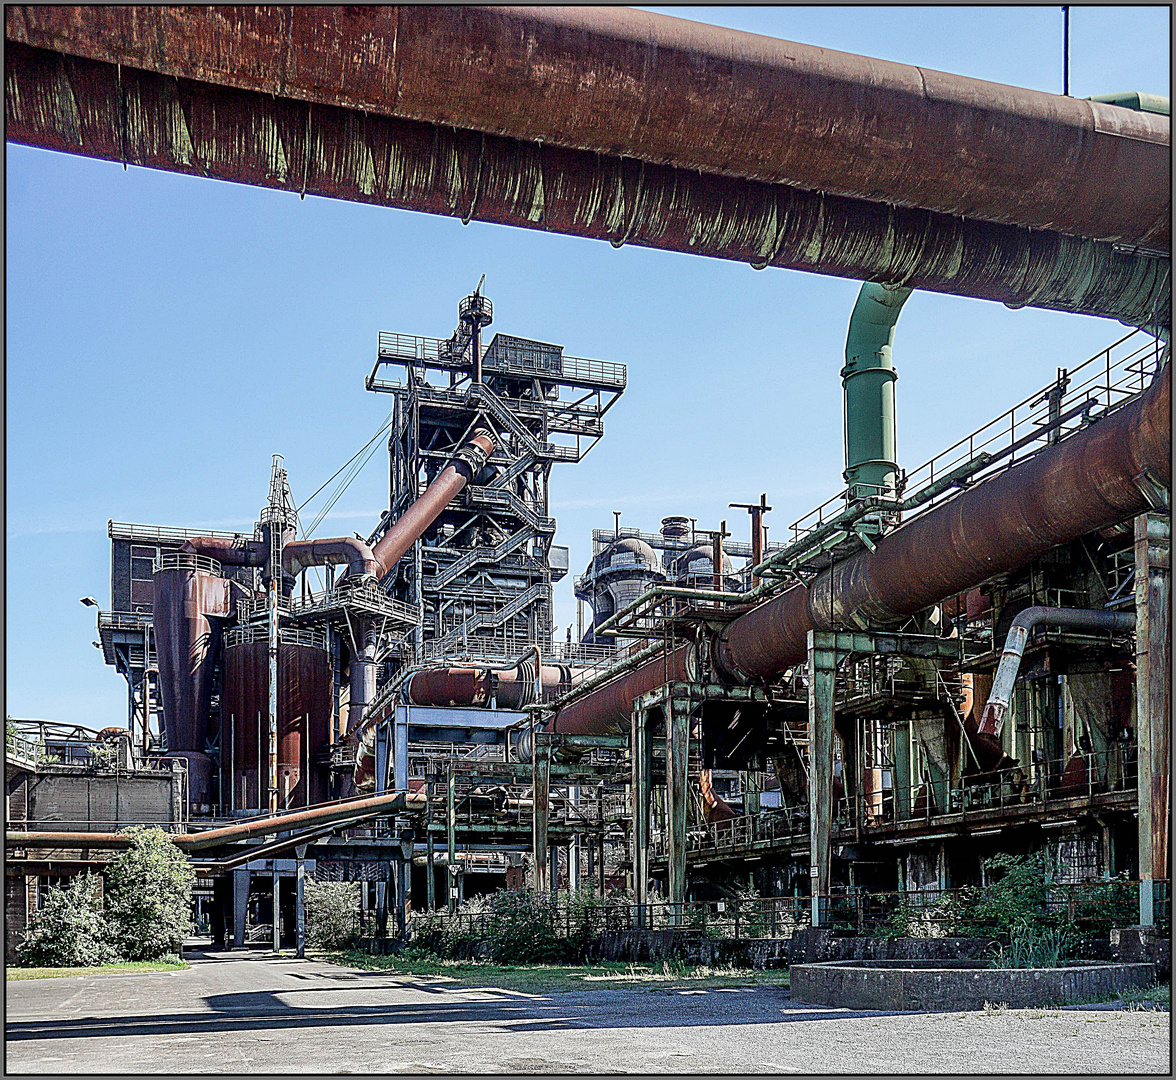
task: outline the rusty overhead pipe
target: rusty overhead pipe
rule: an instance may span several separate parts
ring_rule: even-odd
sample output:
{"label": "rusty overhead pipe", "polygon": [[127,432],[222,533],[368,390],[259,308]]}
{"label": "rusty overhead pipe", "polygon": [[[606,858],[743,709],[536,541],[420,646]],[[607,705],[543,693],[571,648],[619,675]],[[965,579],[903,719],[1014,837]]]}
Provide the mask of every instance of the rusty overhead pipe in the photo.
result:
{"label": "rusty overhead pipe", "polygon": [[[230,825],[195,833],[170,834],[169,838],[185,852],[201,851],[256,836],[345,821],[349,826],[359,821],[388,814],[400,810],[414,810],[424,807],[426,799],[423,794],[399,791],[360,799],[333,802],[292,813],[240,821]],[[5,830],[5,847],[42,848],[47,847],[68,849],[85,848],[124,849],[132,846],[133,838],[124,833],[101,833]]]}
{"label": "rusty overhead pipe", "polygon": [[[917,517],[878,541],[875,551],[863,551],[819,574],[809,586],[797,585],[732,621],[717,639],[714,659],[721,674],[735,682],[769,681],[807,657],[807,631],[858,625],[857,619],[888,625],[974,586],[993,575],[1015,569],[1056,546],[1145,510],[1149,504],[1138,481],[1148,472],[1166,486],[1171,483],[1171,365],[1167,362],[1144,393],[1069,438]],[[688,645],[671,655],[668,676],[665,656],[657,656],[563,707],[547,724],[548,731],[583,734],[624,731],[636,699],[667,680],[688,678]]]}
{"label": "rusty overhead pipe", "polygon": [[[6,22],[6,134],[11,141],[98,158],[282,189],[598,239],[747,262],[758,268],[770,265],[1025,305],[1112,317],[1135,326],[1148,325],[1164,295],[1168,259],[1159,254],[1022,223],[1008,224],[899,204],[898,194],[881,189],[869,199],[619,156],[356,110],[344,90],[330,90],[331,105],[298,98],[294,89],[272,93],[233,87],[218,69],[194,63],[192,73],[216,83],[83,57],[77,40],[90,18],[65,14],[66,29],[51,29],[41,14],[84,9],[9,9]],[[194,36],[203,9],[167,9],[168,31],[179,43],[187,27],[194,55],[209,43]],[[90,51],[105,55],[156,9],[137,9],[114,23]],[[950,141],[933,164],[936,178],[954,173]],[[248,69],[249,43],[236,43],[235,66]],[[1102,105],[1128,125],[1138,113]],[[281,51],[270,48],[255,60],[259,71]],[[381,10],[315,8],[301,10],[321,13]],[[1128,155],[1140,140],[1118,139]],[[337,71],[322,85],[339,86]],[[1010,157],[1026,151],[1019,141]]]}
{"label": "rusty overhead pipe", "polygon": [[410,5],[381,7],[268,6],[186,7],[11,5],[6,11],[7,40],[93,61],[275,97],[705,173],[932,210],[943,214],[1169,249],[1170,118],[1105,103],[1049,94],[625,8]]}
{"label": "rusty overhead pipe", "polygon": [[1044,448],[1032,458],[974,486],[901,526],[877,542],[876,551],[862,551],[822,572],[808,585],[797,585],[730,623],[720,635],[715,660],[725,676],[741,682],[769,679],[806,658],[808,631],[868,624],[892,624],[999,573],[1013,570],[1052,548],[1145,510],[1149,504],[1140,483],[1147,472],[1167,486],[1171,479],[1170,364],[1166,363],[1145,392],[1057,445]]}

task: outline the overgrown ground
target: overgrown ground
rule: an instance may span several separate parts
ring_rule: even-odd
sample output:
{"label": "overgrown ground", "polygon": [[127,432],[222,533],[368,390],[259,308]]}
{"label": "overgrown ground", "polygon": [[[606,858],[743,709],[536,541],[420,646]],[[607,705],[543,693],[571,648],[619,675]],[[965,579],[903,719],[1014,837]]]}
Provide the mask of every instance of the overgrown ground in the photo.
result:
{"label": "overgrown ground", "polygon": [[464,987],[494,986],[501,989],[538,993],[562,992],[600,988],[657,989],[691,988],[704,989],[752,986],[788,987],[788,969],[761,970],[686,964],[673,960],[633,963],[604,961],[580,965],[542,964],[503,966],[482,962],[439,959],[405,958],[401,956],[373,956],[357,951],[323,953],[322,959],[363,970],[380,970],[421,978],[428,978]]}
{"label": "overgrown ground", "polygon": [[184,960],[161,960],[156,961],[121,962],[103,965],[68,967],[26,967],[6,966],[6,977],[8,981],[52,978],[82,975],[96,975],[120,973],[138,973],[185,970],[191,966]]}

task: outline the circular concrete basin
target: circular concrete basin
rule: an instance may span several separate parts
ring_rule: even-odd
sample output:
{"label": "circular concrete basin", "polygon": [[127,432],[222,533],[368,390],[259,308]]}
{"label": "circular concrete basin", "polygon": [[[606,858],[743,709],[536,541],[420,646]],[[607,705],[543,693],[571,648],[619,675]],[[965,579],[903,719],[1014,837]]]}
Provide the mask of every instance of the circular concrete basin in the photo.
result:
{"label": "circular concrete basin", "polygon": [[1150,986],[1155,980],[1154,963],[1121,963],[1075,962],[1059,968],[991,968],[983,961],[960,961],[854,960],[792,965],[789,970],[791,999],[810,1004],[861,1010],[907,1011],[958,1011],[982,1009],[986,1003],[1006,1005],[1011,1008],[1035,1008],[1113,999],[1129,988]]}

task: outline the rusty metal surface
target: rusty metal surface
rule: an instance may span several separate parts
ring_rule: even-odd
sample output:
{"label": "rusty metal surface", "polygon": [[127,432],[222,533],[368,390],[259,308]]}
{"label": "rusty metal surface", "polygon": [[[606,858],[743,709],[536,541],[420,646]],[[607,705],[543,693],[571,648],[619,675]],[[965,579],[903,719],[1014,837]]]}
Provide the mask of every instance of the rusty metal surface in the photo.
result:
{"label": "rusty metal surface", "polygon": [[12,141],[105,159],[293,191],[623,243],[887,283],[1038,307],[1102,315],[1140,326],[1151,321],[1163,291],[1167,261],[1054,231],[991,223],[752,180],[720,176],[355,111],[199,83],[8,43],[5,60],[7,137]]}
{"label": "rusty metal surface", "polygon": [[407,698],[412,705],[433,706],[483,705],[488,702],[490,685],[489,673],[485,668],[461,667],[427,669],[412,675],[407,686]]}
{"label": "rusty metal surface", "polygon": [[205,749],[211,700],[213,672],[220,646],[220,623],[209,618],[229,615],[229,584],[227,580],[198,570],[178,568],[159,570],[154,575],[153,626],[158,660],[160,693],[163,706],[163,725],[169,752],[188,751],[202,753]]}
{"label": "rusty metal surface", "polygon": [[447,466],[376,544],[373,553],[383,572],[387,572],[429,527],[436,518],[479,470],[494,451],[495,441],[492,433],[482,428],[476,431],[459,452],[459,457]]}
{"label": "rusty metal surface", "polygon": [[564,734],[625,734],[630,728],[633,705],[637,698],[668,681],[680,681],[689,678],[690,646],[682,645],[667,656],[656,657],[627,674],[592,691],[562,709],[548,725],[548,730]]}
{"label": "rusty metal surface", "polygon": [[242,542],[226,538],[201,536],[188,538],[180,548],[181,552],[192,553],[212,558],[227,566],[239,566],[260,567],[265,566],[268,558],[268,545],[263,541],[248,541]]}
{"label": "rusty metal surface", "polygon": [[[323,650],[303,645],[281,644],[278,656],[278,756],[279,784],[285,774],[288,805],[312,804],[326,797],[324,770],[315,764],[328,744],[333,691],[330,655]],[[220,741],[222,783],[227,796],[230,773],[230,753],[235,794],[232,805],[237,809],[260,809],[258,798],[259,775],[264,788],[267,774],[269,651],[264,641],[230,646],[224,650],[221,712],[223,729]],[[308,751],[311,764],[310,792],[306,790],[304,775]],[[242,778],[246,780],[246,798],[242,800]],[[303,743],[304,732],[308,732],[309,746]]]}
{"label": "rusty metal surface", "polygon": [[1170,245],[1170,122],[1167,117],[1033,91],[622,8],[527,8],[408,5],[404,6],[72,7],[11,6],[5,10],[8,40],[124,66],[271,95],[708,173],[778,183],[962,216],[1166,248]]}
{"label": "rusty metal surface", "polygon": [[350,576],[357,579],[365,575],[380,575],[383,570],[366,543],[353,537],[339,537],[287,542],[282,549],[282,567],[288,574],[295,576],[307,567],[332,564],[344,564],[348,566]]}
{"label": "rusty metal surface", "polygon": [[1170,363],[1143,395],[1075,435],[900,527],[878,542],[876,552],[863,551],[821,573],[810,586],[798,585],[732,622],[723,633],[717,653],[718,666],[731,677],[749,679],[771,678],[805,658],[807,631],[858,625],[858,620],[885,626],[997,574],[1020,566],[1056,546],[1147,509],[1147,500],[1134,479],[1147,470],[1166,486],[1171,479]]}
{"label": "rusty metal surface", "polygon": [[[442,667],[428,668],[414,674],[406,684],[407,699],[412,705],[442,707],[486,706],[493,696],[498,708],[517,709],[534,701],[534,667],[532,663],[507,669],[493,669],[481,667]],[[547,699],[570,690],[582,670],[560,664],[542,666],[543,697]]]}

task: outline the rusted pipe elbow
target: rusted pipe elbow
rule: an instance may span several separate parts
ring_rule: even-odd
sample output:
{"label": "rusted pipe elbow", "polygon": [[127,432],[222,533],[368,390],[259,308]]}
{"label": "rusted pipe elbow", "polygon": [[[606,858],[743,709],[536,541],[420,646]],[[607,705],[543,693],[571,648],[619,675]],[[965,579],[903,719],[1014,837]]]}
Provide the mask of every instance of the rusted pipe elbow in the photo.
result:
{"label": "rusted pipe elbow", "polygon": [[332,564],[347,564],[350,578],[357,579],[363,576],[379,576],[380,568],[371,548],[364,542],[353,537],[340,537],[315,540],[292,541],[286,544],[282,553],[282,569],[291,576],[295,576],[308,567]]}
{"label": "rusted pipe elbow", "polygon": [[1135,629],[1135,614],[1097,610],[1075,609],[1035,606],[1022,610],[1012,621],[991,691],[979,723],[979,735],[994,741],[999,738],[1007,712],[1029,634],[1036,626],[1049,625],[1081,630],[1126,632]]}
{"label": "rusted pipe elbow", "polygon": [[268,546],[264,541],[254,540],[240,540],[221,537],[199,536],[188,538],[180,548],[180,552],[200,555],[214,559],[226,566],[265,567],[268,555]]}

